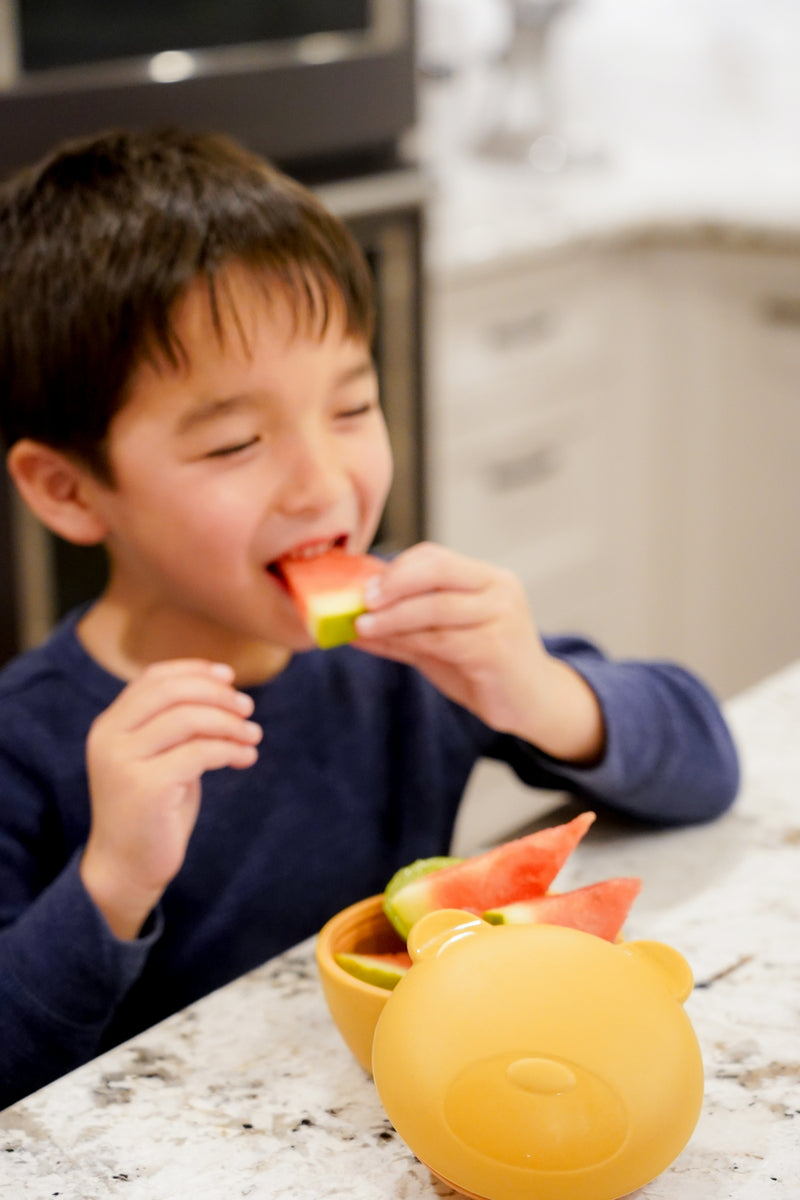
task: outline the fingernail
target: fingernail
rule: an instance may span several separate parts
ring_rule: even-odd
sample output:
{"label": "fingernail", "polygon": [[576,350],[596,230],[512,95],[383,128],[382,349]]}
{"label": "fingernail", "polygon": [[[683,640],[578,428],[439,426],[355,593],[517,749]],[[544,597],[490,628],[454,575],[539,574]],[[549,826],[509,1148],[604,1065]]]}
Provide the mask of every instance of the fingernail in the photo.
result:
{"label": "fingernail", "polygon": [[381,586],[381,580],[377,575],[367,580],[364,586],[364,594],[365,602],[369,605],[375,604],[379,601],[382,589]]}
{"label": "fingernail", "polygon": [[262,733],[262,728],[257,722],[251,721],[244,722],[244,727],[249,735],[256,737],[260,740]]}
{"label": "fingernail", "polygon": [[253,711],[254,705],[254,699],[246,693],[238,692],[235,697],[235,703],[238,709],[243,713],[248,714]]}
{"label": "fingernail", "polygon": [[354,623],[356,631],[359,635],[368,635],[373,629],[375,622],[375,618],[367,614],[363,614],[356,618]]}
{"label": "fingernail", "polygon": [[219,678],[227,680],[232,680],[234,676],[234,670],[229,664],[223,663],[212,663],[210,669],[212,674]]}

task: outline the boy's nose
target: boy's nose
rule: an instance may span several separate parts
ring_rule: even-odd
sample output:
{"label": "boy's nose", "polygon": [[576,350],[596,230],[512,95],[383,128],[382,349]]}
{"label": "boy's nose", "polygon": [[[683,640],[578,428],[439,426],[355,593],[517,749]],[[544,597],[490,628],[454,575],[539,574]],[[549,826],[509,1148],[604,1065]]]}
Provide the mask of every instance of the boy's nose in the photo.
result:
{"label": "boy's nose", "polygon": [[281,484],[278,502],[283,511],[295,516],[306,512],[318,512],[332,506],[345,495],[347,488],[347,478],[331,448],[324,439],[297,438],[281,446]]}

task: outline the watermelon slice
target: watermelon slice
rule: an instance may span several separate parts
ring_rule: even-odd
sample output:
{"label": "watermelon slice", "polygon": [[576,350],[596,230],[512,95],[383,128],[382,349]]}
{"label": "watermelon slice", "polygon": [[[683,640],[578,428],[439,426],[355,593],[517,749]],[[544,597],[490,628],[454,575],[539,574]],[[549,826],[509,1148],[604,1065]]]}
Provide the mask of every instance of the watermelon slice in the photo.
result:
{"label": "watermelon slice", "polygon": [[640,878],[627,877],[608,879],[564,893],[556,893],[520,901],[483,912],[483,919],[492,924],[515,924],[542,923],[578,929],[611,941],[617,938],[635,899],[641,890],[642,882]]}
{"label": "watermelon slice", "polygon": [[364,599],[364,586],[368,580],[385,570],[385,564],[374,556],[349,554],[337,547],[319,556],[306,559],[296,558],[282,559],[277,566],[307,629],[318,646],[326,649],[354,640],[357,635],[354,624],[355,618],[366,610]]}
{"label": "watermelon slice", "polygon": [[393,888],[391,880],[384,893],[383,910],[394,928],[404,939],[417,919],[431,911],[444,908],[457,908],[480,914],[510,903],[544,895],[563,864],[596,818],[594,812],[585,812],[567,823],[547,828],[503,844],[451,866],[430,872],[398,888]]}
{"label": "watermelon slice", "polygon": [[336,963],[349,973],[359,979],[377,986],[392,990],[413,964],[408,951],[402,950],[396,952],[364,953],[338,953],[334,955]]}
{"label": "watermelon slice", "polygon": [[416,860],[396,871],[385,888],[384,895],[384,909],[386,903],[390,903],[394,895],[412,882],[432,872],[463,862],[463,858],[452,856],[436,856]]}

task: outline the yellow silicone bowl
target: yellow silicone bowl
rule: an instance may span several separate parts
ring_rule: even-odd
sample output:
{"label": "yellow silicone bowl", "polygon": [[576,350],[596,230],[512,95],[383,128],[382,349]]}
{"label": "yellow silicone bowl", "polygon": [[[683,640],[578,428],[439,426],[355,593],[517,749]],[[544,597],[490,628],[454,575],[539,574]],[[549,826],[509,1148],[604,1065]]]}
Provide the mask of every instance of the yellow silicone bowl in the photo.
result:
{"label": "yellow silicone bowl", "polygon": [[660,942],[610,942],[578,930],[542,924],[493,926],[466,912],[440,909],[418,920],[408,937],[412,967],[392,992],[358,981],[336,965],[333,955],[340,951],[373,952],[397,949],[399,940],[382,913],[379,895],[344,910],[327,923],[317,940],[317,959],[327,1002],[341,1035],[364,1069],[371,1073],[387,1116],[416,1157],[455,1191],[481,1200],[619,1200],[662,1172],[686,1146],[699,1116],[703,1095],[702,1055],[683,1005],[692,988],[691,969],[679,952]]}
{"label": "yellow silicone bowl", "polygon": [[367,983],[356,978],[336,963],[335,955],[339,953],[368,953],[395,952],[405,949],[406,944],[395,931],[383,912],[382,904],[383,896],[378,894],[357,902],[334,915],[321,930],[316,940],[316,960],[325,998],[333,1020],[343,1039],[363,1069],[372,1075],[372,1043],[377,1022],[392,992],[388,989]]}
{"label": "yellow silicone bowl", "polygon": [[341,911],[329,920],[320,932],[316,942],[316,960],[325,998],[335,1024],[345,1042],[361,1066],[371,1074],[371,1056],[374,1030],[391,991],[356,979],[336,963],[335,954],[344,952],[374,953],[404,950],[405,944],[392,927],[382,910],[382,895],[376,895],[363,900]]}

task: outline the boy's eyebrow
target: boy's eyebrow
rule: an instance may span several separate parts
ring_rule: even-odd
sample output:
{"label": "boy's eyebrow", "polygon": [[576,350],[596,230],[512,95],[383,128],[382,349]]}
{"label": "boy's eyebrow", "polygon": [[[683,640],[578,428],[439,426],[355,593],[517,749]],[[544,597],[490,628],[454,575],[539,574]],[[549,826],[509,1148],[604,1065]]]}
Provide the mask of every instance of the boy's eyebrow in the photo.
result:
{"label": "boy's eyebrow", "polygon": [[337,381],[339,385],[347,384],[355,381],[364,376],[377,374],[375,364],[372,358],[365,358],[364,360],[345,371],[340,375]]}
{"label": "boy's eyebrow", "polygon": [[236,395],[229,397],[202,401],[181,415],[175,427],[176,434],[182,435],[198,425],[240,408],[253,407],[256,402],[253,397],[245,395]]}

